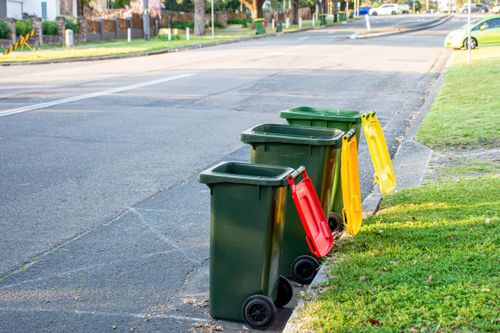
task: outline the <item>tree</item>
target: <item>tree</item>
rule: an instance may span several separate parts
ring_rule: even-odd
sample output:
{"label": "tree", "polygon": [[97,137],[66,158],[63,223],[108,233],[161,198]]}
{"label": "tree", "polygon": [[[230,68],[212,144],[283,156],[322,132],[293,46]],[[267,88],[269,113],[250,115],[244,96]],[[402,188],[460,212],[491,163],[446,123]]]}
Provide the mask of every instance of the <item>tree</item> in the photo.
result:
{"label": "tree", "polygon": [[195,35],[199,36],[203,36],[205,33],[205,0],[194,0],[194,31]]}
{"label": "tree", "polygon": [[246,7],[250,9],[252,15],[252,19],[263,18],[263,12],[262,7],[265,1],[266,0],[240,0]]}
{"label": "tree", "polygon": [[298,24],[299,8],[299,0],[292,0],[292,24]]}
{"label": "tree", "polygon": [[77,16],[83,16],[84,14],[84,0],[77,0]]}

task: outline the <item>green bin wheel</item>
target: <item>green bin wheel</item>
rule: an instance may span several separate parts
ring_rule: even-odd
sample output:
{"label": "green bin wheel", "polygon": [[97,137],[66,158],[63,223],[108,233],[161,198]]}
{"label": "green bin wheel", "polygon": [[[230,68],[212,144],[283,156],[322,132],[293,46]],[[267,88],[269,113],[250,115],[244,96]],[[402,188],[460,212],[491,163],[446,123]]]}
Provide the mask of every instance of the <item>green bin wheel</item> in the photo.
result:
{"label": "green bin wheel", "polygon": [[344,230],[345,229],[343,219],[341,215],[337,213],[330,213],[328,217],[328,223],[331,230],[333,234],[341,234]]}
{"label": "green bin wheel", "polygon": [[274,321],[276,317],[277,312],[276,307],[273,302],[269,297],[262,295],[253,295],[246,300],[243,307],[243,316],[246,323],[251,327],[255,329],[264,329],[270,326]]}
{"label": "green bin wheel", "polygon": [[289,280],[282,276],[280,276],[279,279],[278,283],[278,288],[277,297],[274,303],[277,308],[281,308],[288,304],[290,302],[293,297],[293,288]]}
{"label": "green bin wheel", "polygon": [[315,258],[311,256],[307,255],[297,257],[292,264],[292,274],[294,281],[295,281],[301,284],[306,285],[310,284],[313,280],[320,265],[319,261]]}

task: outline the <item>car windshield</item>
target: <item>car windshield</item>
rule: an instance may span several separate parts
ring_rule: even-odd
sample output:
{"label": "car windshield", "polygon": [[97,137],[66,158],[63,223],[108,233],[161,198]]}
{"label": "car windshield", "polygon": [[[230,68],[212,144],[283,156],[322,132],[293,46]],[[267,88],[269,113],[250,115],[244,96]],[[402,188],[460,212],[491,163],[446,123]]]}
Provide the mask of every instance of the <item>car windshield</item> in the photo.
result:
{"label": "car windshield", "polygon": [[[483,19],[477,19],[472,21],[471,22],[471,28],[474,28],[475,25]],[[463,25],[463,26],[458,29],[460,30],[466,30],[468,28],[468,24],[467,24]]]}

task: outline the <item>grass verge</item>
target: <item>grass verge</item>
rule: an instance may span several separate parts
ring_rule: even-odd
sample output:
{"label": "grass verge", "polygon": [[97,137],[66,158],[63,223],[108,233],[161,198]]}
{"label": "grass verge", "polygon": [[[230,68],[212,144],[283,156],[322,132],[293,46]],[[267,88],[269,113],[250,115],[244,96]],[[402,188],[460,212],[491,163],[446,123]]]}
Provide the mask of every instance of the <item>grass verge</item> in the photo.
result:
{"label": "grass verge", "polygon": [[441,183],[399,192],[384,199],[381,209],[378,214],[367,221],[359,237],[342,240],[337,243],[330,274],[331,278],[317,298],[307,303],[301,313],[302,328],[322,332],[498,332],[500,325],[498,310],[500,275],[499,249],[500,178],[496,177],[463,180],[453,183]]}
{"label": "grass verge", "polygon": [[459,54],[445,78],[441,93],[426,117],[417,136],[421,141],[436,148],[462,147],[466,150],[434,152],[443,157],[432,171],[433,183],[418,188],[402,190],[385,197],[377,214],[364,222],[362,231],[356,238],[344,238],[337,242],[333,253],[327,260],[330,269],[329,280],[320,287],[316,296],[309,296],[295,321],[300,327],[297,331],[334,332],[499,332],[500,266],[499,246],[500,222],[500,181],[497,149],[477,149],[498,143],[498,117],[499,101],[494,87],[499,86],[500,57],[488,49],[471,65],[464,65]]}
{"label": "grass verge", "polygon": [[457,55],[454,64],[445,75],[445,79],[440,92],[417,133],[417,140],[433,148],[465,148],[474,146],[494,147],[500,145],[500,118],[497,113],[500,108],[500,100],[497,87],[500,87],[500,47],[489,47],[480,49],[473,53],[473,59],[479,59],[470,64],[466,64],[466,58],[463,51]]}
{"label": "grass verge", "polygon": [[191,35],[189,41],[181,34],[180,39],[168,41],[165,36],[158,36],[150,41],[140,40],[135,40],[129,43],[125,40],[108,41],[108,43],[93,43],[81,45],[70,49],[60,48],[58,49],[50,48],[38,50],[34,52],[29,51],[12,53],[6,56],[0,56],[0,63],[48,61],[52,60],[107,56],[148,52],[186,47],[217,42],[223,42],[234,41],[251,37],[255,35],[255,32],[248,28],[237,31],[226,32],[222,31],[217,32],[213,40],[210,34],[203,36],[195,36]]}
{"label": "grass verge", "polygon": [[[0,63],[17,63],[26,62],[49,61],[65,59],[90,58],[149,52],[187,47],[197,45],[235,41],[243,39],[247,39],[255,35],[255,30],[248,28],[232,28],[230,29],[217,29],[213,40],[208,32],[206,36],[198,36],[190,35],[190,41],[186,40],[184,30],[180,30],[179,39],[168,41],[166,36],[158,36],[149,41],[139,40],[135,40],[129,43],[125,40],[115,40],[97,41],[80,45],[70,49],[63,48],[61,45],[48,45],[40,48],[33,52],[27,50],[14,52],[4,57],[0,52]],[[292,32],[312,28],[312,21],[303,21],[302,29],[297,25],[290,25],[289,29],[284,29],[284,32]],[[333,19],[329,19],[327,23],[330,25],[334,24]],[[273,33],[274,29],[268,29],[269,34]],[[319,26],[318,22],[315,26]]]}

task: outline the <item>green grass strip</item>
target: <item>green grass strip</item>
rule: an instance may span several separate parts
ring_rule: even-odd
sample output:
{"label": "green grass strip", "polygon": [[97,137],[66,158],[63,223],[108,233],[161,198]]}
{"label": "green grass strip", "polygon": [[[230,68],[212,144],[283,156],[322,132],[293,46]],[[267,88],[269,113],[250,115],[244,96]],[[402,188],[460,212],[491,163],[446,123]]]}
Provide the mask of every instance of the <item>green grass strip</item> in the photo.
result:
{"label": "green grass strip", "polygon": [[378,214],[367,221],[358,237],[340,240],[335,247],[330,274],[331,280],[321,290],[318,296],[306,304],[299,317],[303,324],[302,329],[320,332],[500,332],[499,301],[500,272],[499,249],[500,177],[492,177],[429,185],[414,189],[404,190],[386,197]]}
{"label": "green grass strip", "polygon": [[500,107],[500,100],[498,91],[500,86],[500,56],[490,59],[480,60],[470,65],[464,64],[452,66],[446,74],[441,90],[420,128],[417,135],[419,141],[433,148],[469,148],[473,146],[479,146],[493,147],[500,145],[500,118],[498,114]]}

